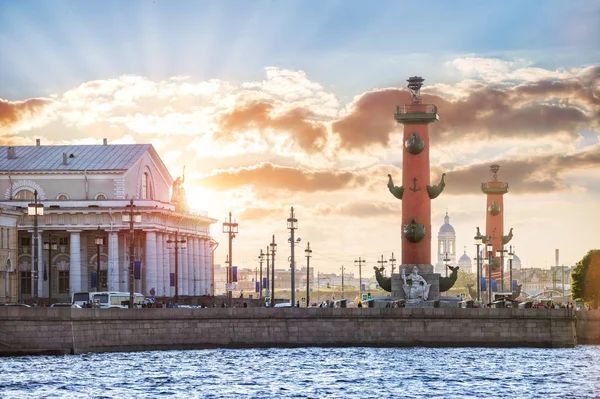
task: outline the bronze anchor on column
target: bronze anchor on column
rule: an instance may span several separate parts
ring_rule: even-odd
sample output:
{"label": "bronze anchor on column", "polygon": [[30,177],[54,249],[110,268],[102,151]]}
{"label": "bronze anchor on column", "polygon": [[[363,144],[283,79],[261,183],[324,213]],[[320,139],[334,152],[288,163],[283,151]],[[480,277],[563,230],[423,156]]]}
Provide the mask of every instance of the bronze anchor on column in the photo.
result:
{"label": "bronze anchor on column", "polygon": [[416,192],[420,190],[420,188],[417,188],[417,179],[415,176],[413,179],[413,187],[409,187],[409,191],[410,190],[414,192]]}

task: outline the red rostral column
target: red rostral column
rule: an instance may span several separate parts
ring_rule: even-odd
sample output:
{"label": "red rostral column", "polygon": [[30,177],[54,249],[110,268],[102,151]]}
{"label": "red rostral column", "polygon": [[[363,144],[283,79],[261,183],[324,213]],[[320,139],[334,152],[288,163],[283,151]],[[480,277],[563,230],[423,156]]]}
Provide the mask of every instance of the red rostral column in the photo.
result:
{"label": "red rostral column", "polygon": [[[500,267],[501,257],[497,257],[496,249],[504,249],[504,245],[508,243],[512,237],[512,228],[509,236],[504,236],[504,216],[503,195],[508,192],[508,183],[498,181],[497,173],[501,167],[496,164],[489,166],[492,173],[492,180],[487,182],[483,182],[481,186],[482,192],[487,195],[486,208],[486,237],[491,239],[493,250],[493,254],[494,262],[498,264],[492,268],[492,279],[496,280],[500,290],[500,281],[502,273],[502,268]],[[486,269],[484,276],[488,277],[488,272]],[[486,253],[486,257],[490,255]]]}
{"label": "red rostral column", "polygon": [[[408,79],[408,86],[412,95],[412,100],[410,104],[398,106],[395,115],[395,120],[404,125],[403,137],[404,147],[403,152],[402,187],[393,186],[392,178],[390,174],[388,187],[394,196],[402,200],[402,264],[431,265],[431,199],[436,198],[441,192],[444,186],[443,177],[439,185],[430,187],[430,158],[428,125],[439,119],[436,105],[421,103],[420,89],[423,83],[424,79],[415,76]],[[432,270],[421,270],[431,272]]]}

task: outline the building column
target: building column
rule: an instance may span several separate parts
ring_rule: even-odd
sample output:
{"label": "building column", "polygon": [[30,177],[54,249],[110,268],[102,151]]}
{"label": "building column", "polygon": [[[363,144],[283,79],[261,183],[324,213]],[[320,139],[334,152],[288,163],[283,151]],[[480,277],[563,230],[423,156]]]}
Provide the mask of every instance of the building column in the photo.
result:
{"label": "building column", "polygon": [[[170,297],[174,297],[175,293],[175,287],[171,285],[171,276],[175,276],[175,245],[173,245],[173,249],[169,250],[169,274],[170,272],[169,279],[169,287]],[[173,241],[176,237],[173,235],[169,235],[169,240]],[[174,284],[178,284],[178,281],[174,281]],[[175,277],[172,278],[175,279]]]}
{"label": "building column", "polygon": [[107,287],[109,291],[119,291],[119,255],[118,236],[118,232],[108,232],[108,260],[107,283]]}
{"label": "building column", "polygon": [[200,268],[202,264],[202,257],[201,253],[200,246],[201,241],[199,237],[195,237],[194,241],[195,255],[195,260],[194,264],[195,268],[195,274],[194,291],[196,296],[203,295],[200,288],[201,282],[201,272]]}
{"label": "building column", "polygon": [[128,250],[129,252],[128,241],[128,233],[123,233],[119,235],[119,292],[129,292],[129,288],[128,284],[129,276],[128,270],[129,266],[129,257]]}
{"label": "building column", "polygon": [[205,255],[205,263],[204,267],[205,273],[205,294],[211,294],[211,289],[214,283],[212,274],[211,269],[212,268],[211,263],[211,254],[212,254],[208,238],[204,243]]}
{"label": "building column", "polygon": [[144,296],[156,296],[157,286],[157,262],[156,233],[153,231],[147,231],[145,234],[145,272],[143,276],[145,284],[144,285],[145,289]]}
{"label": "building column", "polygon": [[199,255],[199,295],[206,295],[206,274],[205,265],[206,261],[205,252],[205,240],[203,239],[198,241]]}
{"label": "building column", "polygon": [[81,259],[80,236],[80,231],[70,231],[70,254],[69,277],[69,293],[71,294],[75,292],[82,291],[82,281]]}
{"label": "building column", "polygon": [[196,279],[195,254],[196,254],[195,249],[195,245],[196,239],[193,235],[189,237],[188,254],[188,294],[191,296],[195,296],[194,288]]}
{"label": "building column", "polygon": [[164,262],[163,275],[163,284],[164,290],[163,295],[168,298],[171,294],[170,293],[170,254],[169,245],[167,242],[169,238],[169,235],[165,233],[163,236],[163,258]]}
{"label": "building column", "polygon": [[[181,271],[180,275],[181,279],[181,283],[179,287],[181,295],[187,296],[189,295],[188,288],[189,273],[188,254],[189,248],[186,244],[186,249],[182,249],[180,253],[180,259],[179,259],[181,267],[180,269]],[[187,241],[189,241],[189,237],[182,237]],[[186,243],[189,245],[189,242]]]}
{"label": "building column", "polygon": [[164,297],[164,261],[163,248],[164,242],[163,233],[157,232],[156,235],[156,255],[157,263],[156,267],[157,271],[156,281],[156,297]]}

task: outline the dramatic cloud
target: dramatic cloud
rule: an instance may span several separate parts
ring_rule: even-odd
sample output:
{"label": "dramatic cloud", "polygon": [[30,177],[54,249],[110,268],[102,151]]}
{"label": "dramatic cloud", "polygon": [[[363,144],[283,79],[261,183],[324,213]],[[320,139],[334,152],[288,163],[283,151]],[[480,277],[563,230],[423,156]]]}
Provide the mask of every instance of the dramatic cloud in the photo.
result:
{"label": "dramatic cloud", "polygon": [[213,189],[228,190],[250,185],[260,189],[277,189],[302,192],[314,192],[347,189],[362,186],[368,181],[366,177],[352,172],[329,170],[318,170],[312,171],[274,165],[270,163],[261,163],[255,166],[221,171],[217,171],[210,175],[196,180],[196,182],[206,188]]}
{"label": "dramatic cloud", "polygon": [[[566,131],[573,137],[577,137],[577,128],[597,128],[600,115],[600,67],[592,67],[579,72],[577,77],[558,81],[546,79],[503,88],[488,86],[480,86],[458,100],[450,101],[440,95],[423,94],[423,102],[437,104],[440,120],[434,124],[431,130],[431,137],[437,143],[468,139],[477,141],[510,137],[525,138],[535,138]],[[407,91],[399,89],[385,89],[365,93],[357,98],[351,106],[349,114],[332,124],[332,131],[339,135],[341,148],[358,150],[373,145],[387,146],[391,134],[398,131],[393,116],[397,105],[406,104],[410,99]]]}
{"label": "dramatic cloud", "polygon": [[310,120],[316,116],[313,112],[300,108],[293,109],[277,116],[272,115],[276,105],[270,102],[254,102],[233,110],[221,116],[219,123],[220,132],[216,134],[214,138],[221,139],[225,138],[231,140],[248,130],[256,129],[260,131],[264,138],[268,138],[268,134],[265,130],[270,129],[289,134],[291,139],[302,149],[308,153],[313,153],[321,149],[325,143],[327,131],[325,125]]}
{"label": "dramatic cloud", "polygon": [[54,100],[43,98],[34,98],[23,101],[17,101],[13,102],[4,100],[0,98],[0,132],[13,132],[21,130],[26,130],[44,123],[47,117],[48,109]]}
{"label": "dramatic cloud", "polygon": [[[596,145],[591,150],[578,153],[565,155],[550,155],[519,159],[502,159],[493,161],[501,166],[498,176],[499,180],[508,183],[511,192],[524,194],[533,193],[546,193],[569,189],[569,184],[565,180],[565,174],[573,172],[600,169],[600,146]],[[460,167],[447,173],[445,193],[453,195],[476,194],[481,192],[480,183],[492,180],[488,164],[473,165],[466,167]]]}

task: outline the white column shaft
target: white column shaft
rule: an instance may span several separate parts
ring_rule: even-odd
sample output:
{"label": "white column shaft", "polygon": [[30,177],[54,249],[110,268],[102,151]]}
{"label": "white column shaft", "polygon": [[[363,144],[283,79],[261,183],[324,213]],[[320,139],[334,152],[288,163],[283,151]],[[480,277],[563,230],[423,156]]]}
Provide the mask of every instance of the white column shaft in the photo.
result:
{"label": "white column shaft", "polygon": [[82,291],[82,282],[81,259],[80,236],[80,232],[71,232],[70,237],[70,258],[69,281],[69,292],[71,293],[75,292]]}
{"label": "white column shaft", "polygon": [[205,240],[200,240],[198,244],[199,250],[199,276],[200,274],[199,281],[200,279],[199,289],[200,295],[206,295],[206,274],[205,265],[206,261],[205,252]]}
{"label": "white column shaft", "polygon": [[157,271],[156,296],[160,297],[164,296],[164,263],[163,246],[164,244],[163,233],[157,233],[156,247]]}
{"label": "white column shaft", "polygon": [[146,232],[145,243],[145,265],[144,282],[145,289],[144,296],[156,296],[157,286],[157,259],[156,236],[156,232],[150,231],[152,232]]}
{"label": "white column shaft", "polygon": [[187,287],[188,291],[188,295],[194,296],[195,269],[194,265],[195,253],[195,237],[189,237],[188,254],[188,282]]}
{"label": "white column shaft", "polygon": [[211,250],[210,245],[208,240],[204,241],[205,257],[205,263],[204,267],[205,273],[205,293],[210,294],[214,284],[213,277],[211,271]]}
{"label": "white column shaft", "polygon": [[[188,265],[188,249],[186,245],[186,249],[182,249],[180,255],[181,255],[180,259],[181,283],[179,287],[180,291],[180,295],[188,296],[188,289],[189,270]],[[187,242],[187,237],[185,238]]]}
{"label": "white column shaft", "polygon": [[116,232],[108,232],[108,264],[107,279],[108,291],[119,291],[119,256],[118,233]]}

